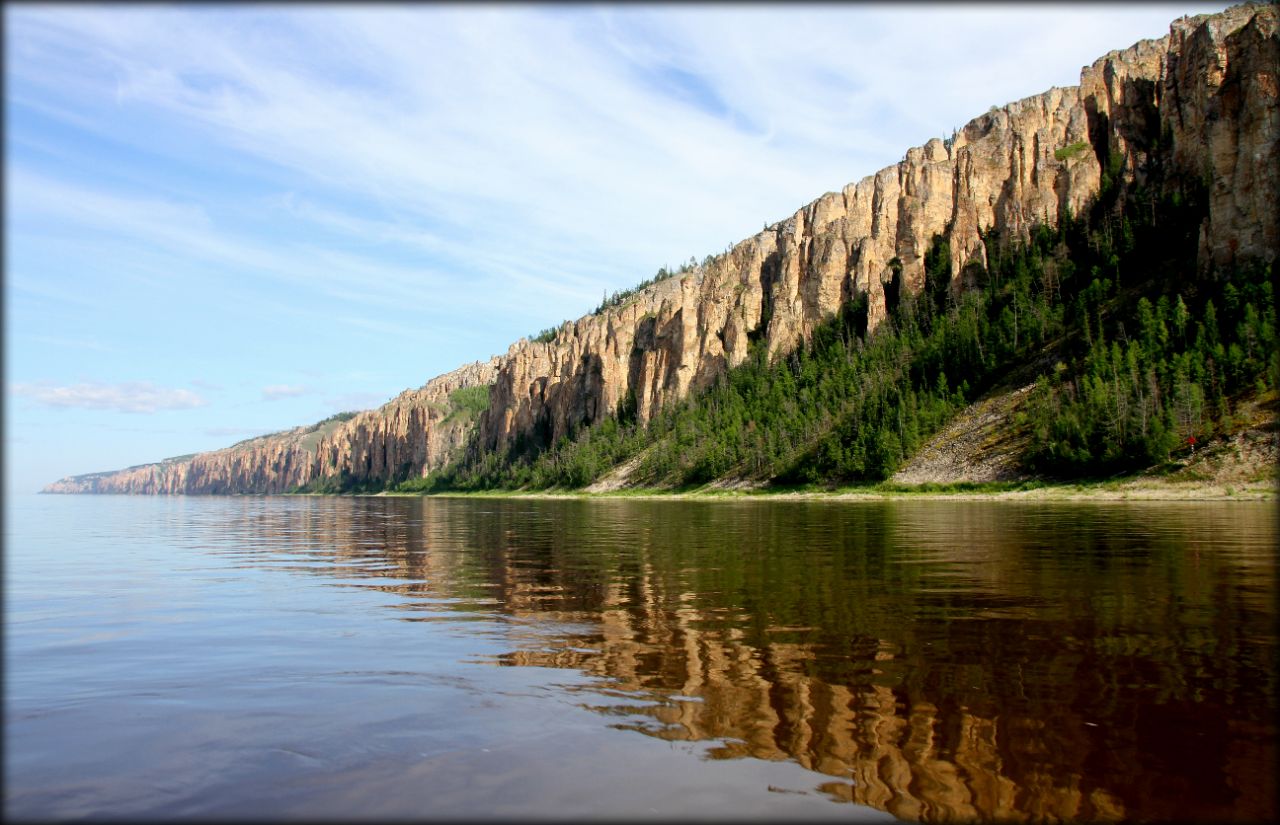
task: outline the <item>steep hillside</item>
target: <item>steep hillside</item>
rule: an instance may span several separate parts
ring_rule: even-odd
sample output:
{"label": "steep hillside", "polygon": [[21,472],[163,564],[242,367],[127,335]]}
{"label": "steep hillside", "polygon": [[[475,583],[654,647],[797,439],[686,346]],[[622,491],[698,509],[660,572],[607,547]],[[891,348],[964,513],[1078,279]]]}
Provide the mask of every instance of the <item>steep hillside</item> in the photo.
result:
{"label": "steep hillside", "polygon": [[[521,340],[495,360],[443,376],[429,399],[409,393],[336,429],[311,453],[286,437],[268,439],[252,450],[224,450],[183,461],[61,481],[49,489],[64,492],[277,492],[306,484],[319,490],[382,485],[442,469],[467,445],[465,460],[475,463],[530,457],[594,425],[620,420],[643,425],[691,394],[705,391],[760,349],[768,362],[804,347],[846,307],[859,306],[859,335],[871,335],[884,325],[895,305],[925,292],[930,251],[935,268],[952,274],[947,289],[953,297],[975,289],[991,268],[989,238],[1009,244],[1088,210],[1104,190],[1131,191],[1148,175],[1199,181],[1204,195],[1193,253],[1200,275],[1249,262],[1274,260],[1280,241],[1280,108],[1277,104],[1277,20],[1274,6],[1255,4],[1173,23],[1169,36],[1110,53],[1082,70],[1080,86],[1053,90],[987,112],[950,136],[908,151],[903,161],[820,199],[691,271],[653,284],[618,304],[560,327],[548,341]],[[432,411],[454,388],[492,383],[488,408],[473,423]]]}
{"label": "steep hillside", "polygon": [[426,479],[402,484],[400,490],[578,487],[594,483],[654,486],[883,481],[915,458],[933,465],[934,481],[1000,480],[1030,473],[1055,478],[1107,477],[1168,463],[1175,455],[1246,426],[1248,399],[1273,392],[1280,380],[1271,266],[1254,263],[1212,268],[1207,278],[1197,272],[1196,251],[1208,198],[1203,181],[1160,170],[1152,158],[1142,185],[1111,176],[1085,215],[1039,226],[1027,241],[984,234],[988,266],[971,272],[973,284],[957,292],[945,240],[936,237],[926,254],[925,288],[893,298],[885,322],[869,333],[865,298],[852,300],[832,319],[815,328],[811,340],[783,358],[770,358],[764,340],[753,343],[748,360],[642,423],[630,411],[578,431],[541,452],[478,452]]}
{"label": "steep hillside", "polygon": [[1172,162],[1214,180],[1199,253],[1202,266],[1229,264],[1240,257],[1274,257],[1277,246],[1277,168],[1276,10],[1270,6],[1241,6],[1212,17],[1177,21],[1168,37],[1108,54],[1083,70],[1080,87],[1057,89],[995,109],[969,122],[952,137],[909,150],[902,162],[822,197],[691,273],[656,285],[619,308],[566,325],[552,343],[519,342],[510,349],[498,374],[493,405],[481,423],[480,448],[501,451],[523,437],[550,444],[581,424],[599,422],[632,396],[640,421],[745,360],[751,338],[763,336],[771,354],[791,351],[852,297],[867,295],[870,330],[886,316],[886,291],[920,292],[924,281],[924,255],[935,234],[946,239],[953,271],[962,274],[987,264],[980,233],[991,230],[1008,237],[1025,236],[1037,222],[1055,223],[1068,210],[1078,214],[1101,187],[1105,163],[1117,157],[1126,176],[1145,166],[1162,133],[1172,142]]}

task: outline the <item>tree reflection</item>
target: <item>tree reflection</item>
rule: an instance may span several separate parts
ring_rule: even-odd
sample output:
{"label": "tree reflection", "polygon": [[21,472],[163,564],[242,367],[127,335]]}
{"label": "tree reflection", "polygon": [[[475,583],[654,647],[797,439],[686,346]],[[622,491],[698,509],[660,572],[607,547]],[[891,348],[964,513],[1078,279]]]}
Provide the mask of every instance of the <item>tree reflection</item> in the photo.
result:
{"label": "tree reflection", "polygon": [[713,741],[712,758],[788,759],[832,777],[824,792],[913,820],[1000,819],[1272,819],[1276,816],[1274,514],[1266,505],[1030,505],[957,501],[858,503],[309,499],[285,509],[263,508],[244,521],[279,567],[343,578],[399,596],[392,606],[410,620],[471,613],[507,617],[512,650],[494,660],[499,665],[568,668],[597,678],[580,699],[619,727],[662,739]]}

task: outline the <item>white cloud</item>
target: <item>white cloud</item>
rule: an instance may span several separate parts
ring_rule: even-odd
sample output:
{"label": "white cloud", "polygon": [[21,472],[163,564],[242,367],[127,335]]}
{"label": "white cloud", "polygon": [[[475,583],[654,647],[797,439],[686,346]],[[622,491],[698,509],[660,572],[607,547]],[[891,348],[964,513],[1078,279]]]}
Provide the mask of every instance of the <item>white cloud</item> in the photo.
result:
{"label": "white cloud", "polygon": [[190,409],[207,405],[207,401],[197,394],[187,389],[158,387],[150,382],[127,382],[115,384],[92,382],[61,386],[46,382],[15,384],[12,388],[14,394],[30,398],[45,406],[57,408],[77,408],[135,413],[152,413],[162,410]]}
{"label": "white cloud", "polygon": [[[494,279],[522,275],[589,300],[600,285],[620,286],[647,276],[659,265],[716,251],[819,195],[898,159],[904,150],[1011,99],[1074,80],[1079,63],[1131,42],[1135,32],[1154,36],[1186,6],[1121,8],[1102,26],[1096,7],[854,7],[541,9],[537,8],[329,7],[267,12],[140,8],[58,9],[56,14],[15,13],[20,39],[34,60],[14,59],[28,83],[117,101],[110,116],[160,117],[362,203],[292,205],[298,215],[337,230],[441,252]],[[630,264],[620,272],[604,260]]]}
{"label": "white cloud", "polygon": [[262,398],[269,401],[299,397],[312,391],[307,387],[303,385],[295,385],[280,384],[266,386],[262,388]]}
{"label": "white cloud", "polygon": [[[457,270],[425,258],[404,260],[341,250],[319,238],[309,242],[249,237],[213,220],[200,204],[107,190],[83,183],[65,181],[14,163],[7,170],[8,210],[20,229],[41,222],[39,233],[12,239],[17,250],[45,241],[60,249],[79,248],[88,259],[112,264],[118,274],[152,286],[186,279],[186,289],[204,290],[218,282],[219,294],[245,288],[233,282],[232,273],[250,274],[258,285],[271,284],[288,291],[288,301],[255,300],[239,304],[261,311],[285,312],[403,336],[420,336],[423,329],[387,320],[413,309],[436,314],[436,328],[452,323],[468,328],[460,319],[505,311],[509,314],[535,306],[548,295],[567,295],[585,307],[594,291],[584,280],[558,282],[554,277],[540,278],[528,259],[516,260],[503,252],[471,254],[472,261],[490,258],[493,276],[468,283]],[[93,299],[82,291],[59,289],[17,267],[9,282],[18,292],[65,303],[92,305]],[[352,217],[342,231],[416,246],[427,242],[427,236],[398,225]],[[341,216],[282,203],[280,208],[302,218],[332,226]],[[309,296],[321,314],[300,305],[299,296]],[[204,264],[207,281],[194,274],[194,264]]]}

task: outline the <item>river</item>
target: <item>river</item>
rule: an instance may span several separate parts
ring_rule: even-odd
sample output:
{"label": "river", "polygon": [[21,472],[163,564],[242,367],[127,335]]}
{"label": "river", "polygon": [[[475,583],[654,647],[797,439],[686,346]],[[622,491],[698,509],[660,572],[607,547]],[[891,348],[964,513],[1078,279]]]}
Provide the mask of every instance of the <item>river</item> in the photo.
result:
{"label": "river", "polygon": [[11,496],[5,503],[5,817],[18,818],[302,817],[736,819],[1274,820],[1277,816],[1275,503],[1037,503],[911,499],[847,502],[231,497]]}

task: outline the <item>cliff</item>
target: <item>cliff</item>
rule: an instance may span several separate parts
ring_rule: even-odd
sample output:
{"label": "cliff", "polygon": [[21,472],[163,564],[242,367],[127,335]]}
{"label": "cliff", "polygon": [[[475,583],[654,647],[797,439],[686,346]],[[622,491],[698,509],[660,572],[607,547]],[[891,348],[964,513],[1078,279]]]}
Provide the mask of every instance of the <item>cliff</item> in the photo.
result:
{"label": "cliff", "polygon": [[45,488],[48,493],[109,493],[182,494],[280,493],[324,477],[379,478],[405,478],[445,464],[465,441],[474,426],[475,416],[459,404],[455,396],[457,390],[491,384],[496,374],[498,359],[476,362],[433,379],[421,388],[406,391],[376,410],[361,412],[345,420],[330,420],[314,425],[250,439],[224,449],[108,472],[65,478]]}
{"label": "cliff", "polygon": [[[886,318],[888,296],[901,289],[917,294],[924,286],[924,255],[935,235],[948,240],[955,288],[964,289],[975,267],[985,266],[984,231],[1024,238],[1033,226],[1085,208],[1110,173],[1130,179],[1154,157],[1209,183],[1209,214],[1201,229],[1199,260],[1202,269],[1243,259],[1273,260],[1280,245],[1280,109],[1277,105],[1280,46],[1274,5],[1237,5],[1219,14],[1175,21],[1168,36],[1110,53],[1082,70],[1080,86],[1056,89],[986,112],[952,135],[909,150],[902,161],[813,202],[685,275],[658,282],[619,305],[563,325],[552,342],[520,340],[502,357],[448,374],[333,429],[308,448],[314,434],[297,430],[186,460],[61,480],[49,492],[277,492],[329,475],[383,481],[423,474],[448,462],[465,441],[479,451],[502,451],[523,442],[546,444],[582,425],[597,423],[633,399],[640,422],[745,360],[750,342],[762,337],[772,355],[791,351],[850,299],[866,297],[870,330]],[[489,407],[473,423],[437,408],[454,388],[492,382]]]}
{"label": "cliff", "polygon": [[488,450],[508,448],[520,435],[561,436],[580,424],[597,422],[634,391],[640,420],[745,360],[750,334],[763,334],[771,353],[790,351],[851,297],[867,295],[871,329],[885,319],[887,289],[921,290],[924,279],[924,255],[935,233],[948,240],[958,287],[963,288],[969,263],[986,264],[980,233],[992,228],[1007,236],[1024,236],[1038,222],[1055,223],[1067,208],[1078,213],[1099,189],[1105,166],[1113,153],[1123,160],[1124,175],[1143,165],[1165,135],[1172,138],[1174,162],[1193,174],[1211,179],[1210,215],[1202,230],[1201,264],[1227,264],[1239,257],[1275,258],[1277,248],[1280,111],[1277,107],[1277,16],[1275,7],[1252,5],[1174,23],[1169,36],[1110,53],[1083,70],[1079,87],[1055,89],[993,110],[969,122],[949,141],[935,139],[908,151],[902,161],[813,202],[693,272],[649,288],[621,307],[568,324],[551,343],[521,341],[510,348],[500,368],[490,411],[481,419],[481,447]]}

